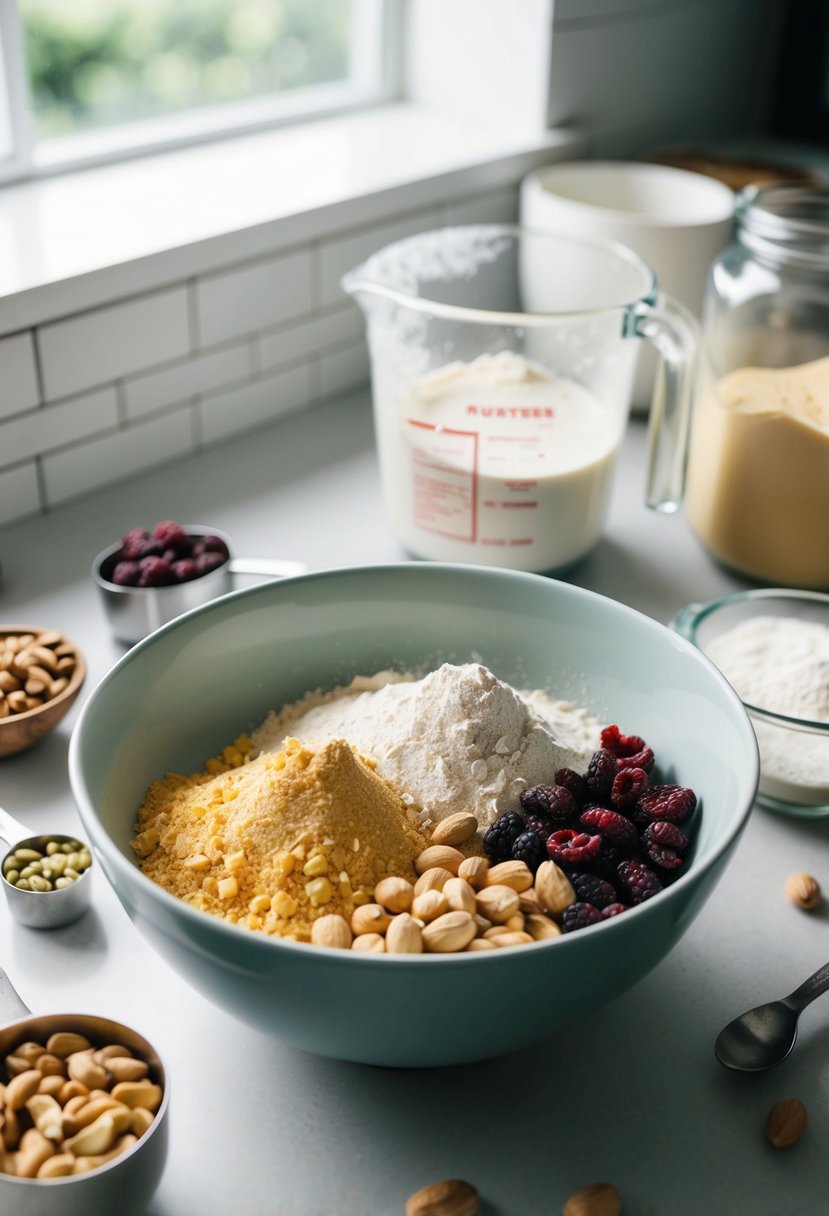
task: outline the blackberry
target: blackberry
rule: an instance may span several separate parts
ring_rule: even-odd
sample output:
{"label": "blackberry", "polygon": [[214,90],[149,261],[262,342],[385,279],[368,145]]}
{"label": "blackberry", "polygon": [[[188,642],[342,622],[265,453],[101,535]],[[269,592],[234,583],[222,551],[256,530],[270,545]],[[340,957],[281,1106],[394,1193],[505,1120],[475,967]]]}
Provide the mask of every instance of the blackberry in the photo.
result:
{"label": "blackberry", "polygon": [[696,796],[692,790],[675,784],[663,784],[648,787],[640,796],[637,803],[637,811],[649,822],[664,820],[674,824],[684,823],[692,814],[696,806]]}
{"label": "blackberry", "polygon": [[611,794],[611,803],[614,808],[621,811],[629,810],[635,806],[642,792],[648,787],[649,779],[645,769],[638,767],[626,767],[619,770],[614,779]]}
{"label": "blackberry", "polygon": [[663,888],[663,884],[652,868],[644,862],[638,859],[629,859],[620,863],[617,869],[620,885],[633,904],[639,904],[659,893]]}
{"label": "blackberry", "polygon": [[573,887],[579,900],[593,905],[600,910],[618,901],[618,893],[612,883],[594,873],[573,871],[569,876]]}
{"label": "blackberry", "polygon": [[625,852],[630,852],[636,849],[640,837],[636,828],[630,820],[618,812],[600,807],[588,807],[580,813],[579,824],[586,830],[600,833],[602,837]]}
{"label": "blackberry", "polygon": [[600,922],[603,914],[594,906],[588,902],[576,901],[567,907],[562,914],[560,924],[563,933],[572,932]]}
{"label": "blackberry", "polygon": [[577,807],[572,794],[566,787],[559,785],[549,786],[539,785],[522,791],[519,797],[522,807],[526,814],[536,817],[548,823],[548,832],[569,824],[575,816]]}
{"label": "blackberry", "polygon": [[602,748],[593,755],[588,765],[586,780],[589,796],[595,801],[605,805],[609,805],[614,778],[618,769],[618,763],[615,757],[609,750]]}
{"label": "blackberry", "polygon": [[526,831],[517,837],[512,845],[511,856],[513,860],[523,861],[534,874],[542,861],[546,860],[546,848],[544,839],[532,831]]}
{"label": "blackberry", "polygon": [[586,778],[582,775],[569,768],[563,768],[555,772],[555,785],[565,787],[571,794],[577,806],[581,806],[587,799],[588,795]]}
{"label": "blackberry", "polygon": [[549,820],[536,815],[528,815],[526,819],[526,828],[528,832],[533,832],[541,838],[544,844],[547,838],[553,829]]}
{"label": "blackberry", "polygon": [[483,837],[483,850],[487,857],[496,862],[510,859],[513,843],[527,830],[524,818],[518,812],[507,812],[494,821],[486,831]]}
{"label": "blackberry", "polygon": [[598,853],[601,845],[601,838],[598,834],[592,835],[571,829],[561,829],[551,834],[547,840],[546,849],[548,857],[562,867],[579,866],[588,866]]}

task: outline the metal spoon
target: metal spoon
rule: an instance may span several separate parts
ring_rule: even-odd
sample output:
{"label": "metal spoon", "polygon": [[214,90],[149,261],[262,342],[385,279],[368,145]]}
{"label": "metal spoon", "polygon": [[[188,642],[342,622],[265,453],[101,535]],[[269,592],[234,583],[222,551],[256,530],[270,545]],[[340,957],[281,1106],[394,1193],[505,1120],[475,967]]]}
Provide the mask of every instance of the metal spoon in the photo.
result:
{"label": "metal spoon", "polygon": [[721,1031],[715,1043],[715,1054],[720,1063],[733,1070],[752,1072],[767,1069],[779,1063],[789,1055],[795,1045],[799,1015],[807,1005],[829,988],[829,962],[816,972],[787,997],[761,1005],[738,1016]]}

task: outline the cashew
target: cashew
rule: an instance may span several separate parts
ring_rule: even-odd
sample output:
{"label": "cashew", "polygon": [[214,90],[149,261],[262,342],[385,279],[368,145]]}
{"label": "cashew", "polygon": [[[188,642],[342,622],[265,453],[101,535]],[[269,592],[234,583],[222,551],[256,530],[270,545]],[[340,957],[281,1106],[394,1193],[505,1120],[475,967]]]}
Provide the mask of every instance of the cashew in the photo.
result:
{"label": "cashew", "polygon": [[46,1051],[61,1059],[65,1059],[72,1054],[89,1051],[93,1046],[83,1035],[72,1032],[56,1032],[49,1037],[46,1044]]}
{"label": "cashew", "polygon": [[44,1094],[36,1093],[26,1102],[26,1107],[36,1127],[48,1140],[59,1141],[63,1138],[62,1117],[63,1113],[60,1106],[54,1098]]}
{"label": "cashew", "polygon": [[103,1088],[107,1080],[107,1072],[104,1067],[95,1063],[90,1054],[86,1052],[76,1052],[69,1055],[66,1062],[70,1078],[80,1081],[90,1089]]}
{"label": "cashew", "polygon": [[7,1110],[17,1110],[23,1107],[28,1100],[36,1093],[43,1075],[38,1069],[28,1069],[27,1071],[19,1073],[8,1082],[5,1093],[5,1105]]}
{"label": "cashew", "polygon": [[15,1155],[15,1173],[20,1177],[35,1177],[39,1168],[47,1159],[55,1154],[55,1145],[35,1128],[31,1128],[21,1136],[19,1148]]}
{"label": "cashew", "polygon": [[158,1110],[162,1099],[162,1088],[148,1080],[142,1080],[133,1082],[123,1082],[115,1085],[112,1091],[113,1098],[130,1108],[143,1107],[154,1113]]}

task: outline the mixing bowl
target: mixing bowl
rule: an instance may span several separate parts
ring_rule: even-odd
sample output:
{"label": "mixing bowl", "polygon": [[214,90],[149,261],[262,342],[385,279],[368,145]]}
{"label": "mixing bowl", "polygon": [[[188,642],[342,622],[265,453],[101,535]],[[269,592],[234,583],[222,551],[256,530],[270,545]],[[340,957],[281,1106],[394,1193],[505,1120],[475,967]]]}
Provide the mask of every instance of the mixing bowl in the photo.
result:
{"label": "mixing bowl", "polygon": [[[194,610],[145,639],[118,663],[89,696],[70,744],[70,776],[86,837],[130,917],[155,948],[206,997],[258,1028],[329,1057],[394,1066],[435,1066],[490,1057],[543,1040],[564,1024],[619,995],[655,966],[678,941],[711,893],[746,821],[759,778],[757,748],[750,721],[730,685],[698,649],[654,621],[609,599],[541,576],[490,568],[411,563],[328,571],[246,589]],[[503,950],[439,956],[373,955],[294,943],[235,926],[191,907],[149,880],[135,865],[130,845],[134,821],[148,784],[166,772],[192,772],[273,709],[306,693],[389,667],[425,671],[443,662],[480,661],[517,688],[541,687],[647,739],[667,769],[666,779],[694,787],[701,801],[693,856],[686,873],[664,892],[612,920],[548,942]]]}

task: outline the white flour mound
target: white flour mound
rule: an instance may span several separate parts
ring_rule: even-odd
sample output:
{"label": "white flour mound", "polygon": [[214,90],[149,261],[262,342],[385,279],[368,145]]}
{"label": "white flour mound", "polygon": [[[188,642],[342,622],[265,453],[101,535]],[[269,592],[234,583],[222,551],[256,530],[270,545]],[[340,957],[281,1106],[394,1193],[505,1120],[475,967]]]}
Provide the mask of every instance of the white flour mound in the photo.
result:
{"label": "white flour mound", "polygon": [[521,694],[480,664],[444,665],[422,679],[390,672],[355,679],[349,685],[325,694],[315,692],[269,716],[252,737],[256,751],[276,751],[288,735],[310,743],[341,737],[376,761],[378,773],[399,788],[434,823],[460,810],[472,810],[483,827],[508,810],[518,809],[520,791],[537,784],[553,784],[555,771],[568,766],[582,772],[599,744],[600,723],[585,711],[537,690]]}

